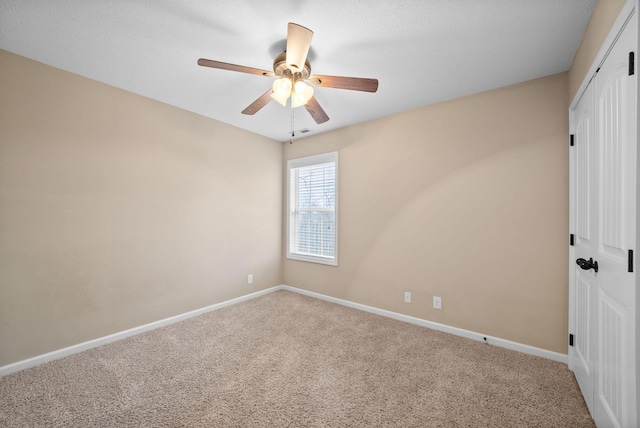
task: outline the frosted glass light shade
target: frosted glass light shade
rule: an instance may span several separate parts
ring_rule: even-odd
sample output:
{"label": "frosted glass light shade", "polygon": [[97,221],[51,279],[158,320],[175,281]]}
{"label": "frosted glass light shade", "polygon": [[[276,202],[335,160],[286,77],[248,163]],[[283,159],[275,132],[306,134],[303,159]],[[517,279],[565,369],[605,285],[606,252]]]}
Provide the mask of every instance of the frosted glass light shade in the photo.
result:
{"label": "frosted glass light shade", "polygon": [[313,88],[305,84],[301,81],[297,81],[295,85],[293,91],[291,95],[292,103],[292,108],[294,108],[305,105],[310,99],[313,95]]}
{"label": "frosted glass light shade", "polygon": [[286,78],[281,78],[276,80],[275,80],[272,87],[273,91],[271,97],[282,105],[286,107],[287,100],[291,94],[292,88],[292,84],[290,79]]}

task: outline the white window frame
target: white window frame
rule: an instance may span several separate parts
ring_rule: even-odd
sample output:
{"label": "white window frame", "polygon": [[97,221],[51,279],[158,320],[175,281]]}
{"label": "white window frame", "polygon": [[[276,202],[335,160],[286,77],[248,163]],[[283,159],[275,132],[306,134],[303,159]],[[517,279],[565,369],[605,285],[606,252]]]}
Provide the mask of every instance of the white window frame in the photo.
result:
{"label": "white window frame", "polygon": [[[323,264],[337,266],[338,264],[338,151],[294,159],[287,161],[287,192],[286,238],[286,257],[290,259]],[[334,213],[334,252],[333,257],[302,253],[292,251],[292,242],[295,238],[295,234],[297,229],[295,207],[292,203],[292,198],[296,189],[291,187],[297,184],[292,182],[292,171],[298,168],[308,166],[323,164],[327,163],[335,163],[335,199],[333,211]]]}

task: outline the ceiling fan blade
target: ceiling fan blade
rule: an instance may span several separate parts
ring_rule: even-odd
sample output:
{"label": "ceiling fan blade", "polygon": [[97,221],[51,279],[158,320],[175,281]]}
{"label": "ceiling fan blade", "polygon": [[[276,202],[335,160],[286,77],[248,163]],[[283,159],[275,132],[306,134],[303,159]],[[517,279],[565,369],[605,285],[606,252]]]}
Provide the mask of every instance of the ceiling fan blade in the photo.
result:
{"label": "ceiling fan blade", "polygon": [[304,106],[309,113],[317,124],[321,124],[327,122],[329,118],[325,111],[322,108],[317,101],[315,97],[312,96],[308,102]]}
{"label": "ceiling fan blade", "polygon": [[260,69],[227,63],[208,59],[200,58],[198,61],[198,65],[208,67],[227,70],[232,71],[241,72],[250,74],[275,77],[275,72]]}
{"label": "ceiling fan blade", "polygon": [[288,23],[288,28],[286,54],[286,65],[295,72],[301,72],[303,71],[313,35],[313,32],[307,28],[294,23]]}
{"label": "ceiling fan blade", "polygon": [[345,77],[339,76],[331,76],[313,75],[308,78],[309,83],[315,86],[352,90],[376,93],[378,87],[378,80],[370,78]]}
{"label": "ceiling fan blade", "polygon": [[271,88],[262,95],[242,111],[242,114],[248,115],[252,115],[256,113],[267,104],[272,100],[271,95],[273,91]]}

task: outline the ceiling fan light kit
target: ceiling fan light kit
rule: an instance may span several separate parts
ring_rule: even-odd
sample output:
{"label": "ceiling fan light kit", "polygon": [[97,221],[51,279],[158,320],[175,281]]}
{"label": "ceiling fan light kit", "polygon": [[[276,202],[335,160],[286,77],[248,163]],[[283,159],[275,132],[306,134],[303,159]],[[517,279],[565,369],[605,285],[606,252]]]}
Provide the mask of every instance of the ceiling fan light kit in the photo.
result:
{"label": "ceiling fan light kit", "polygon": [[274,81],[271,97],[282,105],[286,107],[287,99],[291,96],[291,107],[295,108],[306,105],[313,95],[313,88],[305,84],[301,80],[292,85],[292,80],[285,78],[281,78]]}
{"label": "ceiling fan light kit", "polygon": [[271,93],[271,97],[282,105],[286,107],[287,100],[291,94],[292,86],[291,80],[286,78],[280,78],[275,80],[272,87],[273,92]]}
{"label": "ceiling fan light kit", "polygon": [[325,123],[329,118],[317,101],[314,96],[314,88],[304,83],[307,82],[314,86],[353,90],[367,92],[376,92],[378,87],[378,79],[334,76],[311,76],[311,67],[307,57],[314,31],[294,23],[289,23],[288,26],[286,51],[275,58],[273,64],[273,72],[254,68],[200,58],[197,65],[276,78],[271,88],[242,111],[243,114],[252,115],[256,113],[272,99],[286,107],[288,98],[291,98],[291,108],[304,106],[317,124]]}
{"label": "ceiling fan light kit", "polygon": [[291,95],[292,109],[300,106],[306,105],[313,95],[313,88],[305,84],[301,81],[297,81],[294,85],[294,89]]}

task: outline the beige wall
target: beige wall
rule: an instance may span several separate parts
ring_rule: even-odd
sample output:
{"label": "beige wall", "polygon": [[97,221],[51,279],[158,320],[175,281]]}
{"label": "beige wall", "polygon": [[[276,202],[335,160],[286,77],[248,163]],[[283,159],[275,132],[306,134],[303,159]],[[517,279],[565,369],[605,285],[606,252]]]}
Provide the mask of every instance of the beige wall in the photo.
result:
{"label": "beige wall", "polygon": [[595,7],[579,48],[577,52],[571,69],[569,72],[569,101],[571,102],[580,86],[603,43],[626,1],[627,0],[598,0]]}
{"label": "beige wall", "polygon": [[[203,117],[0,51],[0,366],[273,286],[281,283],[281,214],[282,144]],[[254,273],[254,285],[246,285],[248,273]]]}
{"label": "beige wall", "polygon": [[[567,72],[557,75],[475,95],[311,137],[285,145],[285,159],[339,150],[339,267],[334,267],[289,260],[284,261],[283,272],[285,284],[558,352],[567,353],[567,273],[568,215]],[[443,310],[431,309],[433,295],[442,296]],[[412,291],[413,303],[403,303],[403,291]]]}

